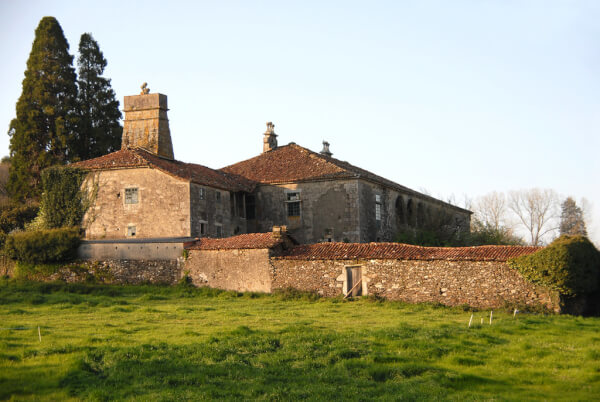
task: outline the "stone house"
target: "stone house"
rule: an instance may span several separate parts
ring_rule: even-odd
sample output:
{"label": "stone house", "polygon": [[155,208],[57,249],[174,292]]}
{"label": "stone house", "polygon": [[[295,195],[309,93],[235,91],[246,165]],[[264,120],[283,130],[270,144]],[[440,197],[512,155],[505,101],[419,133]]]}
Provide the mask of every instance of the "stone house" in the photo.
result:
{"label": "stone house", "polygon": [[320,154],[292,143],[279,147],[273,123],[268,123],[263,138],[263,152],[255,157],[218,170],[199,165],[175,160],[167,116],[167,96],[160,94],[151,94],[145,89],[141,95],[124,97],[125,118],[121,150],[101,157],[73,164],[91,171],[86,184],[93,201],[84,221],[87,239],[129,239],[212,237],[226,237],[249,232],[268,232],[274,226],[286,225],[290,233],[299,243],[392,241],[399,229],[438,224],[457,232],[469,230],[470,212],[400,185],[343,161],[333,158],[326,142]]}

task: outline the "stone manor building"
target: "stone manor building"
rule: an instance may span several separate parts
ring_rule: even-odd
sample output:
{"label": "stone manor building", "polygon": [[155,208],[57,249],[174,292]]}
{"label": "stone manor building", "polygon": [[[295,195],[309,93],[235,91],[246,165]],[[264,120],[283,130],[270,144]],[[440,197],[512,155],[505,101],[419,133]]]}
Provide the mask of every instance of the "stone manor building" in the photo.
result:
{"label": "stone manor building", "polygon": [[469,231],[471,212],[418,192],[333,157],[325,141],[321,152],[315,152],[294,143],[279,146],[273,123],[268,123],[263,138],[263,152],[253,158],[219,169],[213,169],[197,164],[178,161],[174,157],[167,114],[167,96],[145,90],[140,95],[126,96],[124,100],[125,118],[121,150],[74,165],[91,171],[86,183],[93,202],[84,219],[87,239],[137,239],[223,237],[246,233],[271,231],[273,226],[286,226],[289,234],[300,243],[393,241],[399,230],[442,224],[456,231]]}

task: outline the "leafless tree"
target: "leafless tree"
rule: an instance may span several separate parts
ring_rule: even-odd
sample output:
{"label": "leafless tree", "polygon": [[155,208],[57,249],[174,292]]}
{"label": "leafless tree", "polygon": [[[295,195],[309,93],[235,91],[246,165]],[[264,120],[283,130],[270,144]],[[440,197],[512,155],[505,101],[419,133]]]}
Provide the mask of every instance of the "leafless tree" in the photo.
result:
{"label": "leafless tree", "polygon": [[504,193],[494,191],[478,198],[475,203],[474,208],[475,219],[476,219],[483,224],[497,231],[504,227],[510,227],[508,220],[508,207],[506,197]]}
{"label": "leafless tree", "polygon": [[558,195],[554,190],[548,189],[535,189],[515,191],[509,193],[508,207],[515,215],[519,224],[527,231],[530,236],[530,244],[536,246],[541,245],[544,237],[557,230],[560,204]]}

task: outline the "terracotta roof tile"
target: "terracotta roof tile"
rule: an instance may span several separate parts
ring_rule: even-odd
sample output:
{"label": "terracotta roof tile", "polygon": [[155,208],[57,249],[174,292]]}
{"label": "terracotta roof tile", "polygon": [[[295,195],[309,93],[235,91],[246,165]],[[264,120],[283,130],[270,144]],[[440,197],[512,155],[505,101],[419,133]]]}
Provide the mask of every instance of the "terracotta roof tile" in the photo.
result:
{"label": "terracotta roof tile", "polygon": [[186,248],[190,250],[216,250],[239,249],[261,249],[272,248],[282,243],[284,239],[274,237],[272,232],[266,233],[257,233],[243,234],[226,238],[202,238]]}
{"label": "terracotta roof tile", "polygon": [[252,191],[254,183],[246,178],[238,176],[234,174],[212,169],[198,164],[186,163],[179,161],[166,159],[141,149],[137,148],[121,150],[96,158],[76,163],[72,166],[93,170],[102,170],[124,168],[146,167],[155,168],[177,177],[199,184],[232,191]]}
{"label": "terracotta roof tile", "polygon": [[397,243],[318,243],[314,244],[297,246],[288,251],[282,258],[300,260],[333,260],[356,259],[389,259],[412,260],[488,261],[506,261],[511,258],[536,252],[542,247],[507,246],[446,247],[423,247]]}
{"label": "terracotta roof tile", "polygon": [[449,206],[467,212],[471,212],[436,199],[408,188],[346,162],[309,150],[294,143],[290,143],[259,155],[253,158],[222,168],[223,171],[241,176],[258,183],[271,184],[284,183],[296,181],[307,181],[346,178],[361,178],[379,183],[406,193],[411,193]]}

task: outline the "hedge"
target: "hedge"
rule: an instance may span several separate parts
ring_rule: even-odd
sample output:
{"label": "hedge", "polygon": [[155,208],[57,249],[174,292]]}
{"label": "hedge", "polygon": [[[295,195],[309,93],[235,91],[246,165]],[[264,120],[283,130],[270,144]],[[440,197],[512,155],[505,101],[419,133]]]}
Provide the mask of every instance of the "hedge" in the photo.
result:
{"label": "hedge", "polygon": [[592,293],[600,289],[600,253],[586,237],[564,235],[557,239],[548,246],[538,252],[509,260],[508,264],[519,271],[524,277],[532,282],[541,284],[556,290],[563,296],[575,296]]}
{"label": "hedge", "polygon": [[61,228],[26,232],[18,232],[11,234],[6,238],[5,247],[5,253],[11,258],[21,262],[30,263],[38,263],[61,262],[69,261],[75,258],[78,246],[80,242],[80,234],[78,228]]}

